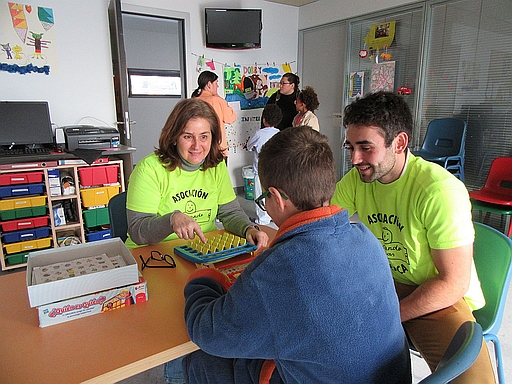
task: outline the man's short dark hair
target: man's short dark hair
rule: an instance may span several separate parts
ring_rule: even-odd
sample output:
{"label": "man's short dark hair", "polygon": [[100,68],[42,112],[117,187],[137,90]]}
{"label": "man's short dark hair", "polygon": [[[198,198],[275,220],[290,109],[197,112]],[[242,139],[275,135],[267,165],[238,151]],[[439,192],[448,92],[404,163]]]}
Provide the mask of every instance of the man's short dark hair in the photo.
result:
{"label": "man's short dark hair", "polygon": [[273,187],[282,190],[299,210],[305,211],[320,207],[331,199],[334,193],[337,177],[334,158],[326,136],[306,126],[286,128],[276,134],[263,146],[259,156],[258,172],[263,190]]}
{"label": "man's short dark hair", "polygon": [[394,139],[400,132],[405,132],[411,139],[413,121],[412,114],[408,105],[405,101],[403,97],[389,92],[380,91],[375,93],[370,93],[346,106],[344,111],[343,124],[345,128],[349,125],[375,126],[381,128],[387,148],[391,145]]}
{"label": "man's short dark hair", "polygon": [[277,104],[267,104],[264,108],[262,114],[262,119],[263,123],[270,127],[275,127],[281,122],[282,118],[282,112],[280,108]]}

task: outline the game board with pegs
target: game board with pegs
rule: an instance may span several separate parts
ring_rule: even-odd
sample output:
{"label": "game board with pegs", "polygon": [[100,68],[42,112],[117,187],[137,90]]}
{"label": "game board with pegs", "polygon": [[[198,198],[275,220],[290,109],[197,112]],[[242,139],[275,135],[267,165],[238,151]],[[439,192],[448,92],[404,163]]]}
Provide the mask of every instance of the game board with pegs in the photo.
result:
{"label": "game board with pegs", "polygon": [[191,240],[185,245],[175,247],[174,252],[179,256],[197,264],[206,264],[228,259],[241,254],[253,252],[258,248],[255,245],[248,243],[246,239],[230,233],[226,232],[207,239],[206,244],[203,244],[201,240],[197,238]]}

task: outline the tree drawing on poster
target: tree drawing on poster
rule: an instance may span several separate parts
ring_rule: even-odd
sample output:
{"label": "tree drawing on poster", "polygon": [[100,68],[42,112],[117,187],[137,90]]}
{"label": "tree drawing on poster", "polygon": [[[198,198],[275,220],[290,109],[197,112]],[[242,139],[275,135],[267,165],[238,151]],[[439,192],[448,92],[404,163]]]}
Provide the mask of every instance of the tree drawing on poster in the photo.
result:
{"label": "tree drawing on poster", "polygon": [[263,108],[272,94],[278,90],[278,84],[285,70],[290,69],[285,72],[291,72],[289,64],[283,64],[281,69],[274,65],[257,65],[249,66],[236,64],[233,66],[224,66],[224,84],[226,99],[229,102],[239,102],[242,110],[258,108]]}
{"label": "tree drawing on poster", "polygon": [[371,93],[381,91],[393,92],[394,88],[395,68],[395,62],[393,61],[377,64],[373,64],[372,69],[371,80],[370,85],[370,89]]}
{"label": "tree drawing on poster", "polygon": [[9,2],[1,4],[0,13],[0,69],[7,72],[24,74],[31,73],[43,73],[49,75],[51,69],[55,73],[57,58],[55,40],[54,16],[52,8]]}

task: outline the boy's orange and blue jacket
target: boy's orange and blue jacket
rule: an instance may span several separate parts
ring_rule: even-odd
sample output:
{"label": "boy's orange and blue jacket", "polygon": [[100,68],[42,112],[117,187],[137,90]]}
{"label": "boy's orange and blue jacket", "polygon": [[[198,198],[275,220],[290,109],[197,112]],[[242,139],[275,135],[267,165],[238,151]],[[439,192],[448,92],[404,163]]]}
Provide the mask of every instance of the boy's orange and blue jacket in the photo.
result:
{"label": "boy's orange and blue jacket", "polygon": [[411,382],[409,353],[399,315],[399,305],[386,256],[381,244],[363,224],[349,224],[348,212],[332,205],[297,214],[283,223],[269,249],[258,255],[227,291],[222,273],[212,270],[195,272],[185,288],[186,305],[185,316],[190,338],[207,354],[227,358],[240,359],[249,359],[246,368],[253,366],[254,359],[272,360],[284,383],[407,383]]}

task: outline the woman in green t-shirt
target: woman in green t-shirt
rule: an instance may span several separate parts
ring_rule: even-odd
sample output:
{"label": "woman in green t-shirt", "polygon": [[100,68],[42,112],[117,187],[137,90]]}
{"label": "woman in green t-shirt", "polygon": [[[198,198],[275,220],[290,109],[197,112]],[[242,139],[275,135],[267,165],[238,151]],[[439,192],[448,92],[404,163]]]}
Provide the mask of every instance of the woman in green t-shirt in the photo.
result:
{"label": "woman in green t-shirt", "polygon": [[219,219],[226,230],[245,238],[250,242],[259,246],[267,246],[268,236],[251,222],[237,201],[220,147],[221,135],[221,128],[215,111],[209,104],[197,98],[181,100],[170,114],[162,130],[159,140],[159,146],[154,152],[138,162],[129,179],[127,198],[128,239],[125,244],[129,247],[157,243],[175,238],[192,239],[197,235],[202,241],[207,242],[203,233],[216,230],[215,219]]}

